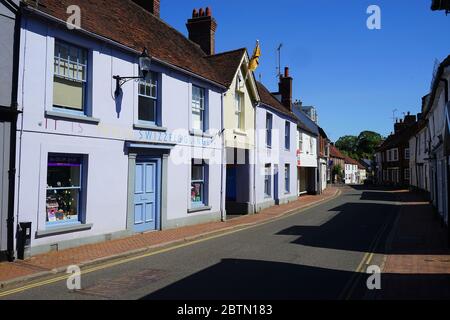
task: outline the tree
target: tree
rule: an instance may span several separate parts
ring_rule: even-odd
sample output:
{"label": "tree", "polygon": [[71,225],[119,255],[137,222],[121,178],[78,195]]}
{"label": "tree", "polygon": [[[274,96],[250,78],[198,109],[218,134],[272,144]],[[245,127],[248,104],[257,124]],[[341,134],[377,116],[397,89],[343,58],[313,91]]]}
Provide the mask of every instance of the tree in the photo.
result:
{"label": "tree", "polygon": [[362,131],[358,137],[357,144],[357,152],[361,159],[362,158],[371,158],[373,155],[377,147],[381,142],[383,138],[381,135],[375,132],[371,131]]}
{"label": "tree", "polygon": [[376,149],[383,139],[381,135],[375,132],[371,131],[362,131],[358,136],[348,135],[342,137],[338,139],[335,145],[339,149],[346,155],[352,158],[359,160],[365,158],[372,159]]}

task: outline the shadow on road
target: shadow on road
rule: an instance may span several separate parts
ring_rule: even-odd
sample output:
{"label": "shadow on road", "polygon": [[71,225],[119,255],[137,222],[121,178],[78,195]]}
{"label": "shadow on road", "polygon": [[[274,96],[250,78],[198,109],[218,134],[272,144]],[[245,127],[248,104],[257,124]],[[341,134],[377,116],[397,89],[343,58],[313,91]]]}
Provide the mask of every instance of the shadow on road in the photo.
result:
{"label": "shadow on road", "polygon": [[[141,299],[170,300],[273,300],[335,300],[344,297],[342,293],[353,276],[353,272],[319,268],[287,263],[254,260],[236,259],[223,259],[221,262],[183,279],[144,297]],[[450,281],[450,275],[403,275],[381,274],[381,290],[377,290],[374,299],[397,299],[405,297],[411,299],[442,299],[450,297],[450,287],[441,285]],[[407,288],[422,288],[424,283],[440,284],[441,291],[436,291],[434,296],[423,295],[423,290],[415,290],[407,292],[403,297],[395,294],[403,289],[389,287],[389,283],[401,283]],[[367,291],[366,282],[369,275],[364,273],[361,279],[352,292],[351,299],[363,299]],[[390,290],[384,294],[383,290],[386,285]]]}

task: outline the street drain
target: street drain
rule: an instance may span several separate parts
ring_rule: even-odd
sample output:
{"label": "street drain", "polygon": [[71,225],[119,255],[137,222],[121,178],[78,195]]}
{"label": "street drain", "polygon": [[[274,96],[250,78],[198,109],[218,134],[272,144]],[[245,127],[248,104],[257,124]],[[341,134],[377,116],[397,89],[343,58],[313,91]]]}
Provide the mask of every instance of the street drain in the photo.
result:
{"label": "street drain", "polygon": [[151,283],[154,283],[165,277],[167,273],[166,271],[155,269],[148,269],[140,272],[112,279],[107,279],[96,282],[94,285],[76,291],[76,293],[95,296],[108,299],[114,298],[118,298],[123,295],[123,293],[135,290],[143,287]]}

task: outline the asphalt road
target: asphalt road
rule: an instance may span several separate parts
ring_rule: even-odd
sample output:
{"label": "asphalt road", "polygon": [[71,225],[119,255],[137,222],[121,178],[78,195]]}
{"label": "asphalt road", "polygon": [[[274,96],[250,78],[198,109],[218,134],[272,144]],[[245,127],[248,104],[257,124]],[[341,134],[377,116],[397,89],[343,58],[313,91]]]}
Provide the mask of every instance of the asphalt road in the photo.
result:
{"label": "asphalt road", "polygon": [[4,297],[3,299],[176,299],[184,300],[201,299],[263,299],[359,299],[370,298],[366,285],[366,264],[381,264],[386,240],[399,209],[393,193],[361,188],[345,188],[342,195],[330,201],[296,214],[248,229],[205,240],[164,252],[111,266],[105,266],[94,272],[82,274],[81,281],[82,290],[73,292],[67,289],[65,280],[37,287]]}

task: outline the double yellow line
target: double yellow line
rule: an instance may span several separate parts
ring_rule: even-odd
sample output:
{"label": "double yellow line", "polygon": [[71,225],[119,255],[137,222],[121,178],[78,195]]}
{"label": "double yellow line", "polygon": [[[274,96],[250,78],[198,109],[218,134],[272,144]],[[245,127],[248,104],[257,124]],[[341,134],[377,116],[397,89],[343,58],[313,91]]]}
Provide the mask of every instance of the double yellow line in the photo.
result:
{"label": "double yellow line", "polygon": [[[259,223],[254,224],[241,228],[237,227],[237,229],[191,241],[177,245],[151,252],[128,258],[103,264],[82,270],[81,273],[83,275],[120,265],[170,251],[200,243],[246,230],[264,225],[294,215],[299,214],[305,211],[313,208],[337,198],[341,193],[339,189],[338,192],[333,196],[327,199],[323,200],[294,212],[290,213]],[[0,298],[19,293],[35,288],[51,284],[68,279],[73,274],[65,274],[50,279],[44,280],[38,282],[1,292],[0,293]],[[220,233],[220,230],[216,231]]]}
{"label": "double yellow line", "polygon": [[366,274],[366,270],[372,261],[376,250],[380,243],[382,236],[388,227],[390,223],[390,219],[387,219],[377,233],[375,237],[372,241],[369,247],[369,251],[365,253],[359,265],[355,270],[353,275],[345,287],[340,296],[341,301],[343,299],[347,300],[351,299],[352,296],[363,274]]}

